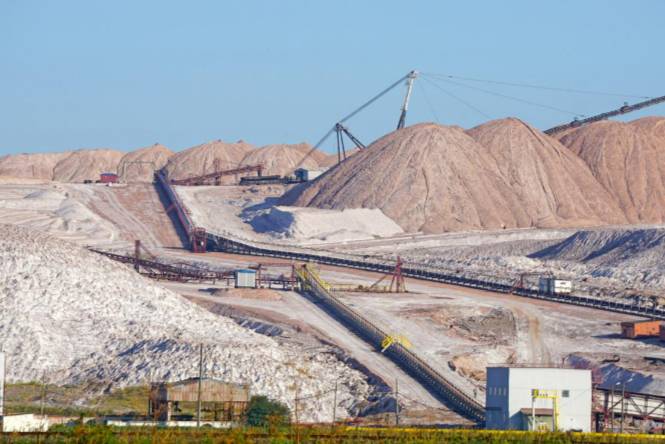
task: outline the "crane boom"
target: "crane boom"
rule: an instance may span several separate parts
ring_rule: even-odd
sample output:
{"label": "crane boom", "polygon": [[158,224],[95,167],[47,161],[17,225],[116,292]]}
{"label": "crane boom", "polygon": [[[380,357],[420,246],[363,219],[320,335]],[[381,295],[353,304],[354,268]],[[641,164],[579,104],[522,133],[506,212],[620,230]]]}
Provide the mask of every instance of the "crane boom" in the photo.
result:
{"label": "crane boom", "polygon": [[569,123],[553,127],[543,132],[549,135],[553,135],[569,129],[578,127],[619,115],[621,115],[659,104],[660,103],[665,102],[665,96],[661,96],[631,105],[625,105],[617,109],[596,115],[583,119],[573,121]]}
{"label": "crane boom", "polygon": [[407,90],[402,107],[400,116],[397,127],[398,130],[404,128],[406,121],[406,116],[410,99],[412,92],[413,87],[413,83],[417,76],[418,72],[414,70],[407,75]]}
{"label": "crane boom", "polygon": [[[342,124],[372,104],[404,81],[410,78],[417,71],[411,71],[403,76],[350,113],[339,120],[333,127],[329,129],[327,133],[314,145],[310,151],[305,154],[294,168],[292,168],[291,173],[302,166],[307,159],[334,133],[337,132],[337,124]],[[406,105],[408,108],[408,100],[405,100]],[[405,114],[404,108],[402,113]]]}

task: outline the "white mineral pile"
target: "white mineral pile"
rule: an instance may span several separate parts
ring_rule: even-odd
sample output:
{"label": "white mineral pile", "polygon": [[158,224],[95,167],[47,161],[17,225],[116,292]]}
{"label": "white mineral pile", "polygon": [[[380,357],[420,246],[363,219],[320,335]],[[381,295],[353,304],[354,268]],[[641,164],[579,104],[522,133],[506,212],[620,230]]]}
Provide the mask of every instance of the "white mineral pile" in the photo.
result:
{"label": "white mineral pile", "polygon": [[254,147],[242,141],[234,143],[227,143],[220,140],[216,140],[193,147],[179,152],[170,158],[166,168],[169,175],[172,179],[184,179],[214,172],[220,170],[225,170],[238,167],[245,157]]}
{"label": "white mineral pile", "polygon": [[53,170],[53,180],[61,182],[72,182],[81,183],[87,180],[98,180],[101,173],[107,172],[116,173],[118,164],[124,153],[115,150],[107,149],[84,149],[72,152],[67,156],[57,163]]}
{"label": "white mineral pile", "polygon": [[264,166],[263,174],[268,175],[284,175],[291,174],[298,167],[310,169],[318,169],[320,166],[320,162],[326,159],[326,155],[320,151],[312,149],[310,145],[306,143],[294,144],[296,145],[281,144],[269,145],[254,149],[247,153],[241,163],[243,165],[255,165],[260,164]]}
{"label": "white mineral pile", "polygon": [[665,288],[665,271],[662,266],[662,259],[665,254],[665,228],[613,229],[601,229],[580,231],[565,239],[548,247],[532,253],[528,257],[548,262],[550,266],[557,265],[561,268],[594,277],[611,278],[628,286],[640,287]]}
{"label": "white mineral pile", "polygon": [[663,137],[665,118],[647,118],[627,123],[612,121],[603,121],[584,126],[567,133],[559,140],[585,161],[596,178],[617,202],[629,223],[656,223],[665,222],[665,182],[661,179],[665,173],[665,137]]}
{"label": "white mineral pile", "polygon": [[53,178],[53,171],[58,162],[59,162],[69,155],[69,153],[33,153],[29,154],[19,154],[3,156],[0,160],[0,175],[8,180],[15,179],[35,179],[43,181],[51,181]]}
{"label": "white mineral pile", "polygon": [[168,148],[158,143],[151,146],[139,149],[126,154],[119,160],[118,170],[120,181],[124,183],[135,182],[153,182],[154,172],[165,166],[169,159],[174,153]]}
{"label": "white mineral pile", "polygon": [[197,375],[198,344],[204,344],[204,375],[232,382],[250,384],[252,393],[267,395],[293,406],[295,383],[303,400],[299,407],[302,417],[310,421],[328,420],[332,413],[332,394],[314,396],[329,391],[338,380],[338,407],[345,414],[370,391],[365,377],[329,354],[314,354],[243,328],[230,319],[216,315],[145,279],[127,267],[67,242],[12,226],[0,226],[0,341],[7,356],[7,372],[10,381],[32,381],[44,378],[53,383],[94,384],[111,388],[162,380],[173,381]]}
{"label": "white mineral pile", "polygon": [[556,140],[544,134],[518,119],[510,118],[487,122],[466,132],[485,148],[496,162],[500,172],[517,195],[517,202],[524,211],[525,215],[515,212],[520,227],[579,227],[626,222],[623,213],[608,192],[600,185],[584,162]]}
{"label": "white mineral pile", "polygon": [[285,205],[307,206],[336,209],[361,208],[377,208],[407,231],[423,231],[429,233],[469,229],[513,227],[518,226],[520,221],[528,219],[526,212],[518,204],[517,195],[501,176],[496,160],[487,154],[487,149],[477,143],[460,128],[427,123],[416,125],[388,134],[310,183],[295,188],[282,199]]}
{"label": "white mineral pile", "polygon": [[0,190],[0,223],[11,224],[50,233],[58,237],[83,244],[107,244],[118,240],[120,236],[116,227],[92,211],[86,204],[88,195],[84,193],[85,189],[78,190],[74,189],[75,185],[51,184],[49,185],[23,185],[3,186]]}
{"label": "white mineral pile", "polygon": [[273,236],[309,242],[314,241],[335,241],[356,240],[396,235],[403,232],[399,225],[386,216],[378,209],[363,209],[331,210],[311,208],[277,206],[272,208],[267,212],[253,218],[250,223],[256,232],[263,233],[268,233]]}

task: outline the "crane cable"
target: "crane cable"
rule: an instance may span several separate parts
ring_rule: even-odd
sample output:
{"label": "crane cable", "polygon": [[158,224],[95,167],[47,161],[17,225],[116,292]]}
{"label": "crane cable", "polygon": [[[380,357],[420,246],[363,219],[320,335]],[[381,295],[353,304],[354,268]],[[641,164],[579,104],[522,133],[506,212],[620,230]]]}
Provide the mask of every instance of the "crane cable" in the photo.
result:
{"label": "crane cable", "polygon": [[423,79],[437,89],[463,104],[471,109],[475,111],[484,117],[491,120],[492,117],[485,113],[483,111],[467,102],[456,95],[447,90],[443,88],[426,77],[423,77]]}
{"label": "crane cable", "polygon": [[543,104],[512,96],[484,89],[451,80],[428,76],[425,77],[434,81],[441,81],[481,92],[492,95],[535,106],[555,111],[566,114],[572,115],[576,117],[585,117],[585,114],[577,112],[566,110],[548,105]]}
{"label": "crane cable", "polygon": [[650,96],[617,93],[613,92],[609,92],[585,90],[537,85],[521,82],[508,82],[457,76],[445,74],[425,73],[425,75],[442,79],[452,79],[485,83],[526,88],[546,90],[579,94],[599,95],[629,98],[651,99]]}
{"label": "crane cable", "polygon": [[[360,112],[365,109],[387,93],[407,79],[412,72],[409,72],[364,103],[349,114],[338,120],[336,123],[343,123],[356,115]],[[336,130],[336,124],[314,145],[310,151],[305,154],[295,167],[288,173],[291,174],[303,164],[307,158],[309,158]]]}

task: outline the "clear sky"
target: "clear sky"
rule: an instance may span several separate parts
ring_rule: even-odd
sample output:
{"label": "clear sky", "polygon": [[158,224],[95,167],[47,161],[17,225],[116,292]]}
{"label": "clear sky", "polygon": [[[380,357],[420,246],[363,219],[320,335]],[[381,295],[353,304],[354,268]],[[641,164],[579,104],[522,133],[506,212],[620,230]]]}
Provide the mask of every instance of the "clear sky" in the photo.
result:
{"label": "clear sky", "polygon": [[[90,147],[109,147],[128,150],[160,142],[177,151],[212,139],[245,140],[254,144],[316,142],[336,121],[411,69],[454,76],[644,96],[665,95],[665,25],[665,0],[602,1],[468,1],[294,1],[251,1],[0,0],[0,153],[54,151]],[[641,99],[604,95],[575,94],[461,80],[434,83],[421,79],[417,80],[408,122],[433,121],[470,127],[494,117],[517,116],[543,129],[572,119],[576,113],[589,115]],[[395,128],[404,88],[400,86],[348,124],[365,143]],[[471,89],[468,85],[556,108],[544,108]],[[647,114],[665,115],[665,104],[630,115],[631,119]]]}

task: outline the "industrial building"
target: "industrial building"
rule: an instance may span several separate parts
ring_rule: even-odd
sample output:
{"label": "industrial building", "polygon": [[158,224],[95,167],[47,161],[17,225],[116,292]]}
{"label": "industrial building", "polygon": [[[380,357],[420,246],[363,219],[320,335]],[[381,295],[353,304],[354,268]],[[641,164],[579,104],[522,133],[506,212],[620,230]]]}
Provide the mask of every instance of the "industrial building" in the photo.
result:
{"label": "industrial building", "polygon": [[250,397],[248,385],[230,383],[210,378],[202,378],[199,385],[199,378],[192,378],[172,383],[156,383],[151,386],[149,405],[149,416],[158,421],[171,421],[172,416],[191,417],[197,409],[199,397],[202,405],[201,410],[208,420],[236,422],[240,421],[246,410]]}
{"label": "industrial building", "polygon": [[300,181],[310,181],[321,175],[325,172],[324,170],[299,168],[294,171],[294,173],[296,178]]}
{"label": "industrial building", "polygon": [[257,284],[256,271],[251,269],[239,269],[235,271],[235,288],[256,288]]}
{"label": "industrial building", "polygon": [[590,431],[592,418],[592,379],[590,370],[546,367],[488,367],[487,372],[486,403],[486,428],[491,429],[533,430],[542,431],[552,430],[567,431]]}

